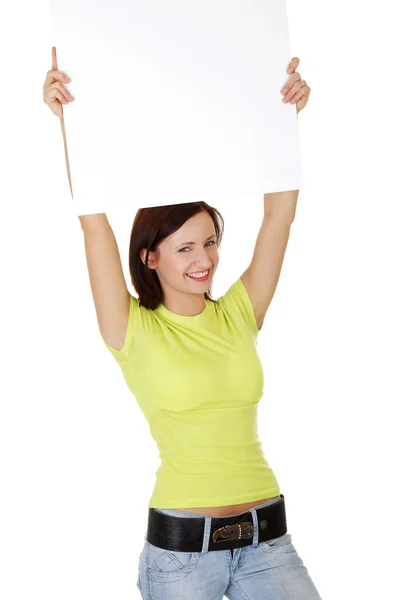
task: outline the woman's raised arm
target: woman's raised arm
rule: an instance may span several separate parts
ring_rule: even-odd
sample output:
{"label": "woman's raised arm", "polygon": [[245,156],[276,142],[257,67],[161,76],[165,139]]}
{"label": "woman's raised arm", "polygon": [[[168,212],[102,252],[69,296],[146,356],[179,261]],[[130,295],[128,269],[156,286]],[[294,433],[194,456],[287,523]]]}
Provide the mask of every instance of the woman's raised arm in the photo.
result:
{"label": "woman's raised arm", "polygon": [[[127,288],[123,272],[118,246],[113,232],[105,213],[78,216],[84,233],[84,242],[91,289],[101,335],[108,344],[119,351],[123,346],[127,330],[130,302],[130,294]],[[52,69],[47,73],[43,89],[43,100],[60,120],[63,134],[67,171],[72,195],[72,186],[70,174],[62,106],[73,99],[61,81],[66,82],[66,75],[58,70],[56,52],[56,48],[52,47]]]}
{"label": "woman's raised arm", "polygon": [[126,336],[129,312],[130,294],[127,288],[121,262],[118,246],[112,229],[104,212],[97,214],[79,216],[84,236],[84,242],[91,289],[101,335],[106,342],[115,349],[120,350],[123,346]]}

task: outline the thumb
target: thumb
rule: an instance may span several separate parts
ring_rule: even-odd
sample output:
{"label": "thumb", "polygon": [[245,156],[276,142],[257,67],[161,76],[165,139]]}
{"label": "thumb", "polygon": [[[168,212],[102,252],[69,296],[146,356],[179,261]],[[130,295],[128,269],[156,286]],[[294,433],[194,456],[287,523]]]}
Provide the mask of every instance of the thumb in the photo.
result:
{"label": "thumb", "polygon": [[52,70],[58,70],[57,61],[56,51],[56,47],[52,47]]}

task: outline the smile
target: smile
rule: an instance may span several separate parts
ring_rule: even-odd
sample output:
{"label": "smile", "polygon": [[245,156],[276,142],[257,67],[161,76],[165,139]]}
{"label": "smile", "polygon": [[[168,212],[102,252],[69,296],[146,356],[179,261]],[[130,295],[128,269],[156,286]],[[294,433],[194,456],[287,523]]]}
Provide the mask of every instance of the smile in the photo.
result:
{"label": "smile", "polygon": [[199,281],[203,281],[207,280],[210,272],[210,270],[206,270],[208,271],[198,272],[199,273],[185,274],[192,279]]}

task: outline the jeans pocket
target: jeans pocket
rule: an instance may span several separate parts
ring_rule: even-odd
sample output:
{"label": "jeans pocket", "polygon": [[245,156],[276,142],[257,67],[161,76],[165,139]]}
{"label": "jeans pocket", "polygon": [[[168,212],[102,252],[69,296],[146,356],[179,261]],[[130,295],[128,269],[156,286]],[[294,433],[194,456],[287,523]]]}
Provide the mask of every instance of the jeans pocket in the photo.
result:
{"label": "jeans pocket", "polygon": [[147,571],[149,580],[162,582],[177,581],[189,575],[196,567],[200,558],[200,552],[187,552],[173,551],[158,547],[146,542],[148,546],[148,552]]}
{"label": "jeans pocket", "polygon": [[292,537],[290,533],[286,533],[281,536],[265,541],[259,543],[259,547],[262,551],[267,552],[272,552],[276,549],[277,552],[287,552],[291,550],[292,546]]}

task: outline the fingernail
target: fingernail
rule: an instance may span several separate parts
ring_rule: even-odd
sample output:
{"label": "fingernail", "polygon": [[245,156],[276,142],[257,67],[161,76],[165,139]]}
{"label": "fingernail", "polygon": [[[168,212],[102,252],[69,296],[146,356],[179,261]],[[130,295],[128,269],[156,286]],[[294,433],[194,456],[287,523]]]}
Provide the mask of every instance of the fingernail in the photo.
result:
{"label": "fingernail", "polygon": [[70,82],[71,81],[69,77],[65,76],[64,77],[64,81],[66,82]]}

